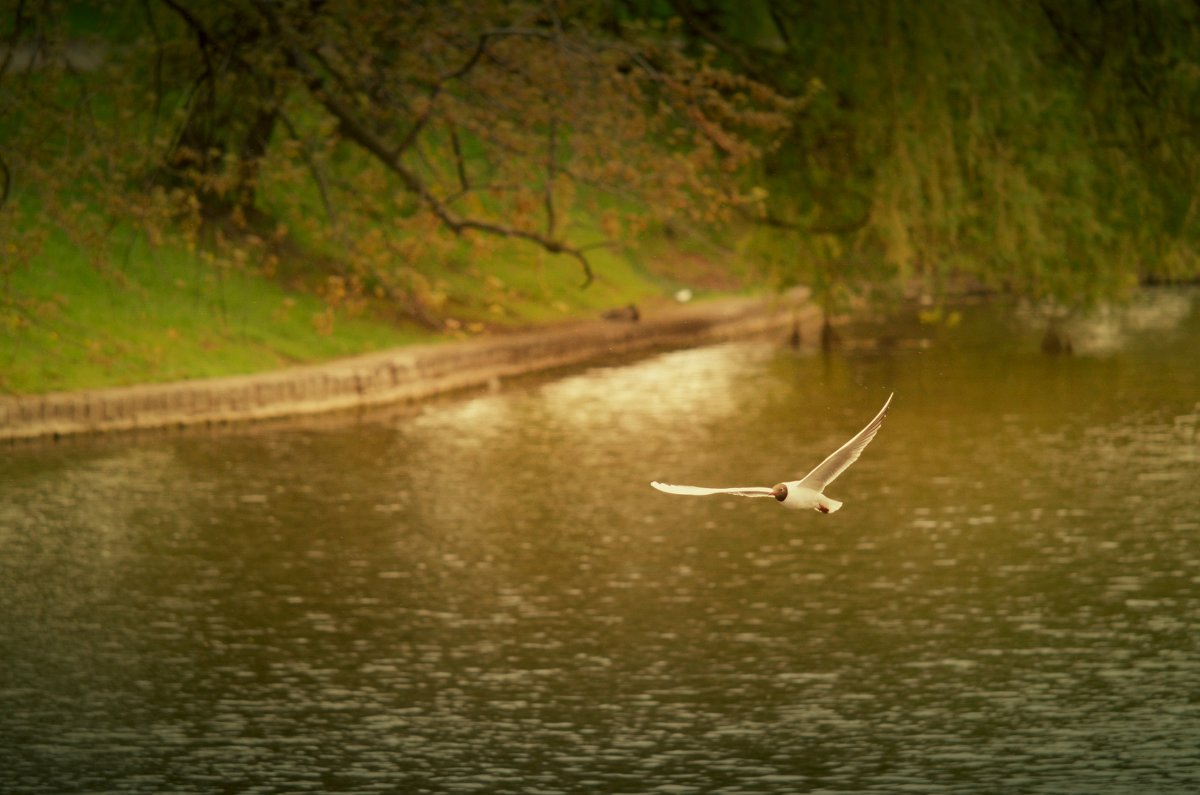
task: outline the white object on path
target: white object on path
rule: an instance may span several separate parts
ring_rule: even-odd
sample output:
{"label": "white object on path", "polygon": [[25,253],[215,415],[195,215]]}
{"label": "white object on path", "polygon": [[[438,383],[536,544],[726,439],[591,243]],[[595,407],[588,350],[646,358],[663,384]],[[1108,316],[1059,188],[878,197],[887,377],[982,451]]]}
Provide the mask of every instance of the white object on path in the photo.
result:
{"label": "white object on path", "polygon": [[747,497],[773,497],[786,507],[797,509],[814,509],[823,513],[831,513],[838,510],[843,503],[823,495],[824,489],[857,460],[862,452],[878,432],[893,397],[894,392],[887,400],[879,412],[864,428],[800,480],[783,482],[771,488],[756,487],[708,488],[703,487],[672,485],[653,481],[651,486],[666,493],[691,496],[702,496],[716,494],[728,494]]}

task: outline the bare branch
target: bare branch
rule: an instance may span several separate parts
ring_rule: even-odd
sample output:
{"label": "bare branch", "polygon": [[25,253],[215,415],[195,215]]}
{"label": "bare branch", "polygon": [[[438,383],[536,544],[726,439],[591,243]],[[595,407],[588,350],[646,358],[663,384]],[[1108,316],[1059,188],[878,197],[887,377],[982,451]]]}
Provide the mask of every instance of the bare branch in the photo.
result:
{"label": "bare branch", "polygon": [[326,74],[330,75],[342,90],[348,95],[356,94],[355,88],[341,71],[334,66],[329,56],[331,54],[338,57],[344,58],[337,48],[330,45],[310,48],[309,53],[313,59],[317,61]]}
{"label": "bare branch", "polygon": [[425,108],[413,123],[408,131],[394,148],[395,155],[399,155],[411,147],[420,133],[427,125],[432,115],[437,95],[440,91],[440,85],[429,95]]}
{"label": "bare branch", "polygon": [[155,44],[152,70],[153,98],[151,113],[152,122],[149,128],[151,132],[156,126],[161,114],[162,104],[165,93],[162,74],[164,58],[162,38],[154,17],[153,9],[150,0],[143,0],[143,8],[148,29]]}
{"label": "bare branch", "polygon": [[488,50],[488,46],[492,39],[511,37],[540,38],[549,41],[556,41],[558,37],[546,31],[533,28],[497,28],[480,34],[473,50],[464,63],[457,69],[445,74],[438,82],[442,83],[462,78],[473,69]]}
{"label": "bare branch", "polygon": [[1038,4],[1058,38],[1070,55],[1095,68],[1103,61],[1104,55],[1103,50],[1092,47],[1074,30],[1067,24],[1060,13],[1047,2],[1041,0]]}
{"label": "bare branch", "polygon": [[760,66],[740,48],[722,36],[703,20],[692,7],[688,0],[671,0],[670,5],[687,25],[706,41],[735,61],[743,72],[758,79],[762,78]]}
{"label": "bare branch", "polygon": [[281,110],[278,110],[278,117],[283,123],[292,139],[296,141],[300,148],[301,153],[317,186],[322,205],[331,224],[336,228],[338,227],[338,216],[336,208],[330,199],[327,180],[323,171],[320,167],[307,144],[298,133],[297,129],[288,115]]}
{"label": "bare branch", "polygon": [[0,62],[0,78],[6,73],[16,52],[23,30],[25,18],[25,0],[18,0],[14,14],[14,23],[11,38]]}
{"label": "bare branch", "polygon": [[179,16],[196,37],[198,46],[204,58],[209,71],[212,71],[212,66],[209,60],[208,53],[215,48],[213,37],[209,34],[207,30],[189,10],[174,0],[159,0]]}
{"label": "bare branch", "polygon": [[794,45],[787,21],[784,18],[779,6],[774,2],[768,2],[768,12],[778,33],[789,51]]}
{"label": "bare branch", "polygon": [[5,205],[10,194],[11,184],[11,172],[5,160],[0,155],[0,209]]}
{"label": "bare branch", "polygon": [[[423,110],[418,116],[409,130],[396,146],[394,151],[397,156],[411,147],[417,136],[426,126],[432,117],[435,106],[447,82],[460,79],[473,69],[487,52],[489,41],[494,38],[513,36],[533,37],[547,39],[551,38],[545,32],[532,29],[521,29],[511,28],[485,32],[479,36],[475,47],[465,63],[457,69],[442,76],[434,84],[430,90]],[[535,85],[534,81],[530,80],[531,85]]]}
{"label": "bare branch", "polygon": [[297,45],[295,34],[267,0],[255,0],[255,5],[273,30],[280,38],[288,61],[304,79],[310,94],[339,122],[341,132],[373,156],[401,180],[407,190],[414,194],[441,223],[456,234],[477,231],[501,237],[520,239],[534,243],[550,253],[569,255],[579,262],[584,273],[584,288],[595,279],[590,264],[581,250],[559,239],[531,231],[470,217],[460,217],[442,202],[422,179],[401,161],[398,154],[382,140],[340,99],[323,88],[323,78],[310,61],[308,52]]}
{"label": "bare branch", "polygon": [[214,39],[200,21],[187,9],[174,0],[159,0],[175,13],[193,33],[204,65],[203,71],[196,78],[187,97],[188,117],[179,127],[179,134],[172,146],[173,153],[184,143],[183,139],[186,131],[190,129],[192,116],[195,112],[194,97],[205,105],[208,111],[217,105],[216,86],[218,72],[214,65],[212,54],[216,47]]}
{"label": "bare branch", "polygon": [[456,126],[450,123],[449,128],[449,134],[452,150],[455,160],[455,165],[460,187],[460,193],[468,193],[471,189],[471,185],[466,170],[464,157]]}
{"label": "bare branch", "polygon": [[557,120],[552,118],[548,134],[548,149],[546,165],[546,173],[544,193],[544,201],[546,217],[546,234],[551,237],[555,235],[556,219],[554,197],[554,185],[557,169]]}

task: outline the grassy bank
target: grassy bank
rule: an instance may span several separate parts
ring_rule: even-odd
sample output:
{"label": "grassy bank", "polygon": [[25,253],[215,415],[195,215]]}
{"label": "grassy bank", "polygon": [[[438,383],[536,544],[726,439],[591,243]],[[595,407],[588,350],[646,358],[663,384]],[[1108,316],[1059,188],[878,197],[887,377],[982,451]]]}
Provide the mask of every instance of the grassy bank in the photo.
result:
{"label": "grassy bank", "polygon": [[513,244],[494,249],[487,262],[430,263],[424,278],[430,293],[423,298],[437,309],[437,324],[418,324],[380,301],[340,301],[300,264],[284,263],[270,276],[255,264],[217,261],[169,244],[151,246],[143,236],[112,234],[104,251],[85,251],[59,234],[50,234],[37,257],[9,275],[8,291],[22,300],[19,308],[8,312],[0,332],[0,392],[30,394],[259,372],[301,363],[310,363],[412,343],[449,339],[593,316],[606,309],[635,302],[644,307],[668,300],[678,286],[692,286],[699,295],[738,288],[739,278],[703,265],[714,253],[656,237],[634,255],[600,251],[591,259],[598,278],[589,288],[581,290],[578,263]]}
{"label": "grassy bank", "polygon": [[[521,35],[505,58],[483,57],[471,30],[489,30],[510,11],[486,8],[409,19],[386,44],[379,42],[371,20],[389,17],[388,4],[330,10],[313,42],[337,33],[342,51],[368,56],[338,64],[277,32],[298,22],[285,8],[144,9],[126,16],[83,5],[57,17],[34,15],[55,35],[19,41],[27,68],[3,75],[14,98],[0,123],[0,286],[0,393],[29,394],[251,373],[394,347],[572,320],[635,303],[646,310],[686,286],[697,296],[740,291],[735,245],[701,244],[691,230],[657,228],[661,224],[704,226],[706,236],[730,215],[729,201],[752,202],[750,168],[792,103],[746,87],[710,64],[671,59],[678,78],[638,77],[604,58],[575,56],[593,46],[590,35],[574,46]],[[421,41],[439,50],[438,58],[395,58],[396,53],[423,52]],[[313,86],[323,79],[346,94],[335,97]],[[502,66],[510,58],[538,69],[528,73]],[[268,43],[279,58],[261,58]]]}

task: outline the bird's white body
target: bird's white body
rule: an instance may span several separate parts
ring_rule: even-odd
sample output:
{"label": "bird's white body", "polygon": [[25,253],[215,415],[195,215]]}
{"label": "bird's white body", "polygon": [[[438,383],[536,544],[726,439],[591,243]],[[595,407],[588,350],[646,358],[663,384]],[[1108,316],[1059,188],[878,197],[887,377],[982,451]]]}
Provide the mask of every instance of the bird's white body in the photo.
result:
{"label": "bird's white body", "polygon": [[831,499],[820,492],[800,485],[802,481],[793,481],[782,484],[787,488],[785,498],[781,501],[784,507],[795,509],[812,509],[824,513],[831,513],[836,511],[843,505],[841,501]]}
{"label": "bird's white body", "polygon": [[771,488],[763,487],[748,487],[714,488],[672,485],[653,481],[650,485],[659,490],[667,493],[691,496],[702,496],[714,494],[728,494],[747,497],[773,497],[786,507],[796,509],[813,509],[825,514],[837,511],[844,503],[826,496],[823,490],[854,462],[879,430],[893,396],[889,395],[888,399],[873,420],[846,443],[800,480],[782,482]]}

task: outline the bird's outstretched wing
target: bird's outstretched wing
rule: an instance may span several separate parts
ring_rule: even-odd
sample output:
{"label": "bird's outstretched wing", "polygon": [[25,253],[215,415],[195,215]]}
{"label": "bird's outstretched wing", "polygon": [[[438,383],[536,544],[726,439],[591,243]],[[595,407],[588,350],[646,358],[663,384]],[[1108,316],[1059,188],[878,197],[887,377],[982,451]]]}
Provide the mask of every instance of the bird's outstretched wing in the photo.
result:
{"label": "bird's outstretched wing", "polygon": [[876,416],[858,433],[804,477],[799,483],[801,486],[821,492],[852,464],[857,460],[862,452],[874,437],[880,428],[894,394],[892,393]]}
{"label": "bird's outstretched wing", "polygon": [[711,488],[665,484],[653,480],[651,486],[662,492],[680,495],[695,496],[702,496],[716,494],[728,494],[747,497],[772,497],[772,489],[767,487],[749,487]]}

